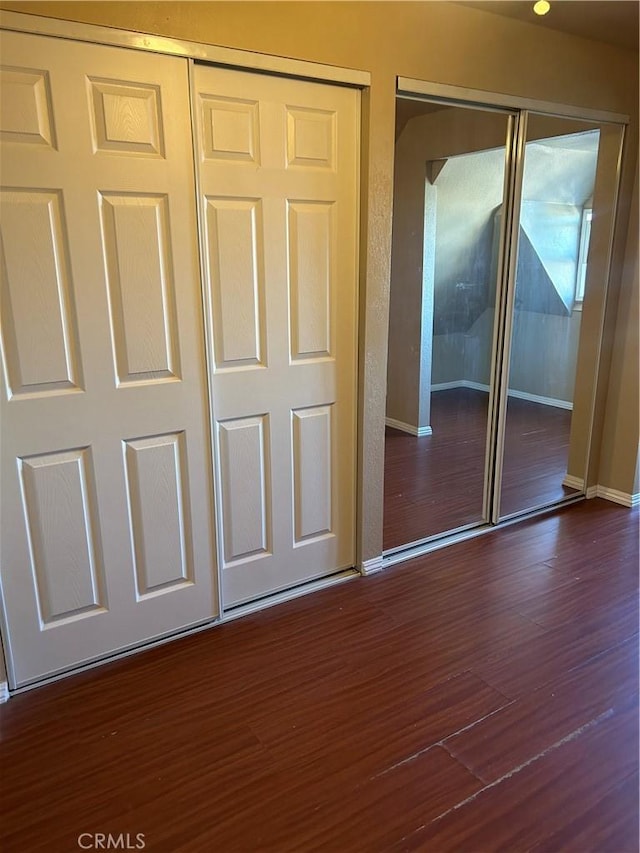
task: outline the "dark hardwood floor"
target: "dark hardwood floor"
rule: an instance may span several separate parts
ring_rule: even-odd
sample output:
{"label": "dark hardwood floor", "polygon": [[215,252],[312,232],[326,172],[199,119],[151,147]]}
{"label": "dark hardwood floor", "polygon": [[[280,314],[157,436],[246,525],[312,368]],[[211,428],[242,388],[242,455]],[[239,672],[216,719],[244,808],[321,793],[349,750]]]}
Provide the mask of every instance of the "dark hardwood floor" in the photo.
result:
{"label": "dark hardwood floor", "polygon": [[[383,548],[389,550],[466,525],[482,521],[482,509],[488,409],[488,393],[461,387],[432,393],[431,423],[434,434],[418,438],[392,428],[386,428],[385,451],[384,521]],[[571,412],[533,402],[509,397],[507,414],[501,509],[502,516],[559,500],[575,491],[562,485],[567,466]]]}
{"label": "dark hardwood floor", "polygon": [[16,697],[0,708],[2,758],[0,844],[3,853],[72,852],[81,833],[128,833],[132,848],[141,832],[148,851],[274,851],[358,853],[417,850],[441,853],[544,851],[636,853],[638,842],[638,512],[596,499],[458,544],[366,578],[357,579]]}

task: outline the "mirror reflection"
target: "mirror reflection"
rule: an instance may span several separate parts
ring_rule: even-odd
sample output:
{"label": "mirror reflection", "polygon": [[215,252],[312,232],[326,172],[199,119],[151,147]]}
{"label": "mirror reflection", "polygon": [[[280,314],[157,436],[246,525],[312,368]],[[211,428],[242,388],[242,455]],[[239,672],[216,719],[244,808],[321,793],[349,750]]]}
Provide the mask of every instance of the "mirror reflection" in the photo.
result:
{"label": "mirror reflection", "polygon": [[574,401],[574,390],[580,338],[600,136],[599,128],[582,122],[531,115],[528,124],[528,139],[525,151],[506,421],[500,517],[551,503],[582,490],[582,478],[567,474]]}
{"label": "mirror reflection", "polygon": [[386,421],[384,550],[388,550],[447,531],[480,523],[487,518],[484,502],[485,462],[500,228],[499,212],[503,201],[506,141],[511,119],[507,114],[398,98],[397,109]]}
{"label": "mirror reflection", "polygon": [[[621,126],[522,112],[526,134],[522,151],[522,185],[517,209],[507,217],[504,188],[517,173],[510,157],[517,114],[456,103],[397,98],[394,193],[385,442],[384,551],[393,551],[431,538],[538,509],[584,493],[586,457],[588,453],[622,132]],[[505,246],[517,238],[508,255],[515,279],[499,289],[507,259]]]}

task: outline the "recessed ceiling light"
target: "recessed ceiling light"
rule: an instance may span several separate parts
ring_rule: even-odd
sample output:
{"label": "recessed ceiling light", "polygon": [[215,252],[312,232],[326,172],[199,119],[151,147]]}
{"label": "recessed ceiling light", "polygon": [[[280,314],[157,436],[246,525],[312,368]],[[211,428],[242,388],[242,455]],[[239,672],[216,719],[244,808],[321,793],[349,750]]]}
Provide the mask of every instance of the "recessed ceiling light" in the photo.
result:
{"label": "recessed ceiling light", "polygon": [[550,9],[550,2],[547,0],[537,0],[533,7],[534,12],[538,15],[542,16],[548,13]]}

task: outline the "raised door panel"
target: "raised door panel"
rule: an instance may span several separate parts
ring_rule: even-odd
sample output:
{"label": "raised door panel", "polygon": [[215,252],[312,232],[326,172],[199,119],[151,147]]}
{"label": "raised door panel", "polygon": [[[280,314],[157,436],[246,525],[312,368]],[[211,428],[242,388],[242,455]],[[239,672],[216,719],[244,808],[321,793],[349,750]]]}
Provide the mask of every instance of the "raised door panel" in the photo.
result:
{"label": "raised door panel", "polygon": [[212,473],[208,432],[207,394],[187,62],[182,59],[3,31],[1,39],[5,99],[0,103],[2,332],[2,527],[0,568],[5,606],[4,636],[12,686],[20,686],[213,618],[218,610],[213,532]]}

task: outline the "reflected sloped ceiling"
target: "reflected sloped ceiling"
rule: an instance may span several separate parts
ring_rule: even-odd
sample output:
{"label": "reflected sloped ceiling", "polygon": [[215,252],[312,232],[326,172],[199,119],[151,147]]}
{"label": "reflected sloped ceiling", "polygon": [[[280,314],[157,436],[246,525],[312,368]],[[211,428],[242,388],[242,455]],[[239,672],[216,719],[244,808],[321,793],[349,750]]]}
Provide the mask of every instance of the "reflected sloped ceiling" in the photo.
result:
{"label": "reflected sloped ceiling", "polygon": [[521,225],[520,230],[517,268],[516,311],[525,311],[545,314],[568,315],[570,310],[561,297],[545,265],[542,261],[526,230]]}
{"label": "reflected sloped ceiling", "polygon": [[[570,313],[573,306],[577,268],[582,210],[576,206],[532,201],[524,201],[521,210],[521,239],[518,263],[518,291],[531,291],[523,301],[529,302],[529,306],[521,306],[523,310],[538,311],[542,313]],[[536,261],[530,256],[532,251],[535,255]],[[536,266],[541,267],[545,274],[538,270]]]}

